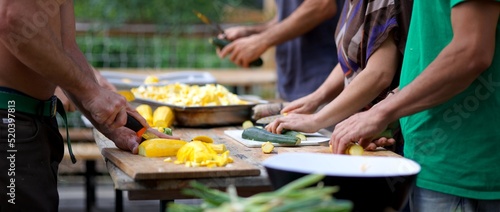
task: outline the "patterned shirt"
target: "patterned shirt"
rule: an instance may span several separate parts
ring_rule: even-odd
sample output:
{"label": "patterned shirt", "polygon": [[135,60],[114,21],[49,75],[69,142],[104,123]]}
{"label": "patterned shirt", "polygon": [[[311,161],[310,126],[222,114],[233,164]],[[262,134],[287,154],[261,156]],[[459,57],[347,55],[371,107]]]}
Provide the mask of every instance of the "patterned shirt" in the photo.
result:
{"label": "patterned shirt", "polygon": [[[394,33],[394,38],[402,56],[404,49],[411,12],[412,0],[346,0],[342,12],[336,31],[336,39],[338,59],[344,73],[346,86],[366,67],[369,58],[381,45],[391,33]],[[392,89],[398,86],[400,68],[399,68],[391,86],[380,95],[384,97],[388,89]],[[378,98],[377,102],[382,99]]]}

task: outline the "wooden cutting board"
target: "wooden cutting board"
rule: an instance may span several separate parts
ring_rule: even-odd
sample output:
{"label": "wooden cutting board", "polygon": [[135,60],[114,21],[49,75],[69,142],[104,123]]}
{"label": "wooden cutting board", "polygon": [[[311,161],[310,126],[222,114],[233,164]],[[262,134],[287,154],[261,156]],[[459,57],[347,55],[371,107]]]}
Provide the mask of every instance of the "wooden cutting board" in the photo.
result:
{"label": "wooden cutting board", "polygon": [[[115,164],[119,168],[135,180],[169,179],[203,178],[222,177],[247,176],[256,176],[260,175],[260,170],[258,167],[233,156],[234,162],[224,167],[215,167],[211,168],[203,167],[187,167],[182,164],[175,164],[172,162],[164,162],[165,157],[150,158],[139,155],[135,155],[129,152],[114,148],[102,148],[102,155]],[[171,157],[174,162],[176,157]]]}

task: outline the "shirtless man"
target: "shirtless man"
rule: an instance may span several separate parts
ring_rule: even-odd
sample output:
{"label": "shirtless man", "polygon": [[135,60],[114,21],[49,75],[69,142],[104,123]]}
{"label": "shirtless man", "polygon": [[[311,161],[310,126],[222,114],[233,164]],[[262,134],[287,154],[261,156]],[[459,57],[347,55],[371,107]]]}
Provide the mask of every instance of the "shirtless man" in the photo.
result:
{"label": "shirtless man", "polygon": [[58,85],[78,108],[94,125],[102,133],[115,142],[119,148],[137,153],[137,147],[140,140],[134,132],[124,127],[128,113],[140,121],[144,126],[148,126],[146,122],[136,111],[131,108],[123,97],[108,89],[99,86],[92,69],[78,48],[75,39],[75,24],[72,0],[0,0],[0,118],[0,198],[0,211],[58,211],[57,176],[58,166],[63,156],[63,140],[58,130],[55,114],[56,99],[52,96]]}

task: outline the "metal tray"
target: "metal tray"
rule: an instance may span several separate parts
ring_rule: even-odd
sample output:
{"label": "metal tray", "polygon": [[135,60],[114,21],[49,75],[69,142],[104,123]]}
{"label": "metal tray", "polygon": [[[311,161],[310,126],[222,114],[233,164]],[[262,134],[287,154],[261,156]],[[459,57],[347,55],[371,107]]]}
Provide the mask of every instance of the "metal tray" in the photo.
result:
{"label": "metal tray", "polygon": [[[169,72],[165,73],[157,72],[159,73],[153,72],[152,76],[153,75],[157,76],[160,81],[154,85],[163,86],[168,84],[177,83],[189,84],[190,85],[197,84],[199,85],[216,83],[216,80],[214,76],[208,72],[196,71],[176,71],[174,72]],[[120,89],[128,89],[144,85],[144,81],[148,75],[147,73],[131,73],[111,71],[101,71],[101,75],[107,79],[111,83]]]}
{"label": "metal tray", "polygon": [[168,106],[173,110],[175,118],[174,126],[187,127],[205,127],[224,126],[241,124],[246,120],[251,120],[252,109],[256,104],[268,103],[264,100],[251,99],[239,98],[246,101],[250,104],[240,105],[214,106],[178,106],[164,103],[148,99],[140,98],[136,98],[135,101],[141,103],[148,104],[154,108],[160,106]]}

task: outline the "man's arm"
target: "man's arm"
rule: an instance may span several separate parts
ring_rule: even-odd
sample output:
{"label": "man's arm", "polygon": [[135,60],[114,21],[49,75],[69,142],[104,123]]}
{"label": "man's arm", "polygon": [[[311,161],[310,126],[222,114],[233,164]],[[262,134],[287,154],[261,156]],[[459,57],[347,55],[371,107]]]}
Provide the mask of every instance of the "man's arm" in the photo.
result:
{"label": "man's arm", "polygon": [[466,89],[478,76],[490,66],[493,60],[495,48],[495,33],[500,11],[500,4],[488,1],[470,1],[459,4],[452,9],[451,18],[454,36],[451,42],[446,46],[432,63],[412,82],[387,101],[377,107],[383,111],[385,116],[390,117],[388,121],[393,121],[401,117],[408,115],[427,109],[444,102]]}
{"label": "man's arm", "polygon": [[277,45],[291,39],[299,36],[309,31],[327,19],[334,16],[338,10],[335,0],[305,0],[291,15],[282,21],[274,25],[259,35],[260,38],[264,40],[268,47]]}
{"label": "man's arm", "polygon": [[220,57],[224,57],[231,54],[230,60],[240,66],[248,67],[249,63],[257,58],[269,48],[299,36],[311,30],[325,20],[335,15],[337,11],[336,2],[335,0],[305,0],[291,15],[284,20],[280,22],[267,27],[266,30],[254,35],[236,40],[224,48],[219,54]]}

